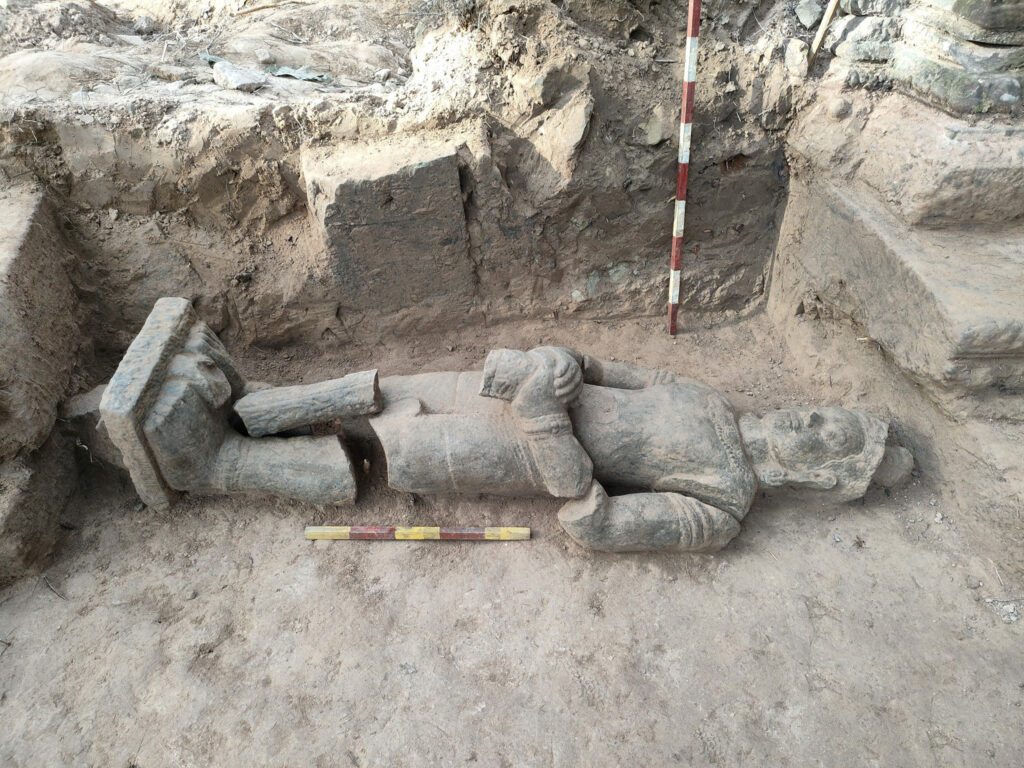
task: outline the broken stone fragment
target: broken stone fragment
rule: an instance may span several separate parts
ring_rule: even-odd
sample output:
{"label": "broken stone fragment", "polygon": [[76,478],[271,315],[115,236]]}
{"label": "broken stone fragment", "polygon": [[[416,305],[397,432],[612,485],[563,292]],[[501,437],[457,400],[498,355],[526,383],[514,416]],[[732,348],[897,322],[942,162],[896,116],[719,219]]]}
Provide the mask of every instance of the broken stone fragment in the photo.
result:
{"label": "broken stone fragment", "polygon": [[143,36],[153,34],[158,30],[158,26],[154,19],[146,15],[142,15],[137,17],[134,23],[133,28],[136,33]]}
{"label": "broken stone fragment", "polygon": [[810,29],[817,25],[820,21],[824,12],[821,3],[817,0],[801,0],[797,3],[795,11],[798,19],[805,28]]}
{"label": "broken stone fragment", "polygon": [[59,425],[62,431],[75,441],[78,448],[87,452],[87,462],[101,461],[112,466],[122,469],[126,468],[120,452],[110,437],[100,415],[100,405],[106,385],[101,384],[88,391],[71,397],[61,405]]}
{"label": "broken stone fragment", "polygon": [[640,125],[638,129],[640,141],[649,146],[655,146],[666,140],[670,139],[674,134],[678,124],[673,116],[668,116],[666,109],[661,105],[657,105],[645,122]]}
{"label": "broken stone fragment", "polygon": [[542,112],[522,127],[526,138],[518,142],[516,177],[531,189],[535,203],[550,199],[563,190],[571,182],[582,146],[587,138],[595,100],[587,89],[580,89],[560,100],[556,106]]}
{"label": "broken stone fragment", "polygon": [[785,51],[785,66],[790,75],[801,78],[807,75],[808,68],[808,62],[809,46],[805,41],[795,38],[791,38],[787,43]]}
{"label": "broken stone fragment", "polygon": [[913,455],[909,450],[901,446],[887,446],[881,462],[872,479],[873,483],[881,487],[894,490],[902,487],[908,483],[911,478],[914,465]]}
{"label": "broken stone fragment", "polygon": [[898,36],[900,28],[899,20],[882,17],[866,17],[848,16],[839,20],[829,33],[834,41],[833,50],[837,57],[848,61],[885,62],[892,57],[893,40]]}
{"label": "broken stone fragment", "polygon": [[851,104],[846,98],[839,97],[831,99],[828,105],[828,112],[830,117],[837,120],[841,120],[849,115],[851,111]]}
{"label": "broken stone fragment", "polygon": [[239,66],[227,61],[219,61],[213,65],[213,74],[214,82],[222,88],[238,90],[244,92],[254,92],[266,84],[266,79],[258,73],[247,68]]}

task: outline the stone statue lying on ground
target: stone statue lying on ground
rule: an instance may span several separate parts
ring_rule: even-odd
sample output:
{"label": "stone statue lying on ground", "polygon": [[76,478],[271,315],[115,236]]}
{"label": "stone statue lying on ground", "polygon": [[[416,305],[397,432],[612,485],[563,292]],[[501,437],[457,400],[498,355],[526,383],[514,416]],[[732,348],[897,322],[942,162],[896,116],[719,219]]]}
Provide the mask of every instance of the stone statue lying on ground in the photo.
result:
{"label": "stone statue lying on ground", "polygon": [[490,352],[481,371],[428,373],[379,379],[373,370],[318,384],[277,388],[245,383],[219,341],[182,299],[160,299],[107,387],[100,408],[103,421],[144,501],[166,509],[178,491],[267,493],[319,503],[354,502],[357,483],[344,445],[337,436],[273,436],[339,419],[343,434],[364,434],[378,440],[386,458],[389,487],[415,493],[486,493],[513,496],[548,496],[567,500],[557,516],[565,530],[582,546],[605,551],[672,550],[703,552],[718,550],[736,536],[758,488],[784,487],[810,488],[844,502],[862,497],[871,482],[893,487],[907,478],[913,462],[907,449],[885,445],[889,425],[866,412],[839,408],[789,409],[737,418],[727,400],[710,386],[666,372],[597,360],[565,348],[542,347],[526,352],[502,349]]}

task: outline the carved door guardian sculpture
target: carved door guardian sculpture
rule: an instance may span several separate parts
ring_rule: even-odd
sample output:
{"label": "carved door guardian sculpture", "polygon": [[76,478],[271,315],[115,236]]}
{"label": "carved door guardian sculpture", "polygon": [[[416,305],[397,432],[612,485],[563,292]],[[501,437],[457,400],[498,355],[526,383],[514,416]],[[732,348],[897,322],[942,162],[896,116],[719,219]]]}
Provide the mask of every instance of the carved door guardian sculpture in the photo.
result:
{"label": "carved door guardian sculpture", "polygon": [[350,421],[366,417],[386,456],[389,487],[417,493],[490,493],[513,496],[546,496],[567,500],[557,515],[568,535],[587,548],[611,551],[662,550],[714,552],[737,535],[758,487],[805,487],[845,501],[862,497],[871,482],[894,487],[909,477],[913,459],[905,448],[885,445],[889,425],[864,411],[835,408],[784,409],[759,417],[748,413],[737,419],[728,401],[707,385],[666,372],[598,360],[564,348],[542,347],[526,352],[502,349],[490,352],[481,371],[433,373],[382,378],[371,370],[316,384],[275,388],[245,383],[219,340],[196,316],[186,299],[160,299],[107,387],[100,406],[102,419],[145,503],[165,509],[181,491],[270,494],[323,504],[352,503],[356,496],[355,477],[344,445],[337,436],[282,436],[290,430],[333,420]]}

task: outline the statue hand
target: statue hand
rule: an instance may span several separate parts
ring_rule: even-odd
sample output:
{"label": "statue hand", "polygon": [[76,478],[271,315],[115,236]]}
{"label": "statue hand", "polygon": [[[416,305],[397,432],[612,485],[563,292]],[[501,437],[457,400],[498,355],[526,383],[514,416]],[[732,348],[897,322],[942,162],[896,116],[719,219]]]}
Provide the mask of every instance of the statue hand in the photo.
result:
{"label": "statue hand", "polygon": [[583,358],[577,351],[562,347],[545,346],[532,349],[530,355],[540,356],[551,363],[553,367],[553,383],[555,395],[563,406],[568,406],[575,402],[579,396],[583,383],[583,373],[581,365]]}

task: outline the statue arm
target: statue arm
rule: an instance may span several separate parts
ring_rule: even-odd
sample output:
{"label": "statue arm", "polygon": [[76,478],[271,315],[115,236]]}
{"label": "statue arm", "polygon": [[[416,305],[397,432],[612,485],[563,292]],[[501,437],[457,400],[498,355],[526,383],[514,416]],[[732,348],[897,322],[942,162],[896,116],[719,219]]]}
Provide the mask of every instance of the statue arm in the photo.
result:
{"label": "statue arm", "polygon": [[582,385],[582,376],[578,362],[571,351],[558,348],[542,347],[527,353],[511,350],[496,350],[489,354],[485,363],[480,395],[509,401],[512,415],[525,438],[535,465],[548,492],[558,498],[576,498],[584,494],[591,482],[593,465],[589,456],[575,437],[566,406],[575,400]]}
{"label": "statue arm", "polygon": [[563,505],[558,514],[560,524],[576,542],[589,549],[616,552],[668,550],[696,552],[712,552],[721,549],[739,533],[740,526],[733,516],[718,508],[679,493],[638,493],[610,497],[595,479],[586,495]]}
{"label": "statue arm", "polygon": [[583,359],[583,379],[585,383],[595,385],[623,389],[641,389],[659,384],[675,381],[679,379],[678,375],[669,371],[649,368],[613,361],[604,361],[585,355]]}

